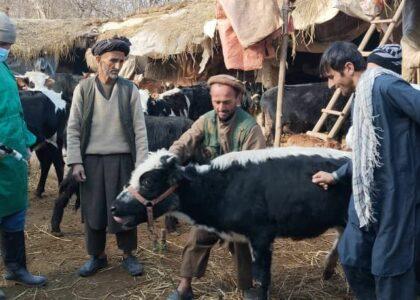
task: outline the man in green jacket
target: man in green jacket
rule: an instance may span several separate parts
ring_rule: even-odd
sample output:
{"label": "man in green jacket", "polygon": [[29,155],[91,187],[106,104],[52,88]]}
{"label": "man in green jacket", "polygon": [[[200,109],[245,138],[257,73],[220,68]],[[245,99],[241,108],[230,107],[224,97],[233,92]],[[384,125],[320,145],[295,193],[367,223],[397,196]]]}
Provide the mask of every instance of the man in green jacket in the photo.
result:
{"label": "man in green jacket", "polygon": [[[5,155],[4,150],[0,156],[0,221],[2,256],[5,265],[6,273],[5,279],[15,281],[30,286],[38,286],[46,284],[46,278],[42,276],[34,276],[28,272],[26,266],[24,229],[26,210],[28,206],[28,171],[26,162]],[[29,155],[28,147],[35,143],[35,137],[28,131],[23,118],[23,114],[16,82],[6,63],[10,48],[16,38],[16,28],[6,14],[0,12],[0,129],[0,143],[18,152],[28,159]]]}
{"label": "man in green jacket", "polygon": [[[223,154],[231,152],[266,148],[265,139],[261,130],[254,118],[239,107],[240,102],[245,89],[242,83],[231,75],[222,74],[211,77],[208,81],[213,110],[203,115],[170,147],[169,151],[173,153],[184,163],[199,155],[203,161],[209,161]],[[191,285],[193,277],[200,278],[204,276],[212,247],[221,239],[219,235],[199,228],[193,227],[188,241],[183,251],[180,274],[181,280],[177,289],[170,294],[167,300],[190,300],[194,298]],[[237,268],[238,282],[238,288],[242,291],[244,299],[255,299],[256,291],[253,287],[252,276],[252,261],[248,243],[234,242],[229,245]]]}

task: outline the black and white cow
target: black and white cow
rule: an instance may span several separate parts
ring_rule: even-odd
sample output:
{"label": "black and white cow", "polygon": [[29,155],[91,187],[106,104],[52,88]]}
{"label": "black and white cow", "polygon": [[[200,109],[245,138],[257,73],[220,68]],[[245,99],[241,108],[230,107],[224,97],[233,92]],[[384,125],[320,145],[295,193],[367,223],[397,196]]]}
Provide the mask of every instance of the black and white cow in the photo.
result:
{"label": "black and white cow", "polygon": [[[138,201],[139,195],[148,200],[156,199],[170,189],[175,188],[174,192],[165,199],[154,206],[153,213],[155,218],[167,213],[183,217],[192,223],[220,234],[222,238],[229,240],[249,241],[254,259],[253,273],[259,286],[259,299],[266,299],[270,282],[271,246],[276,237],[299,239],[316,237],[330,228],[345,227],[346,221],[347,209],[352,186],[342,183],[332,186],[326,191],[311,182],[312,174],[320,170],[331,172],[350,160],[349,153],[332,149],[287,147],[283,148],[235,152],[218,157],[208,165],[201,166],[193,165],[182,167],[170,152],[162,150],[153,154],[133,172],[128,188],[121,192],[111,209],[115,219],[127,227],[132,227],[147,221],[147,213],[145,205]],[[334,268],[335,264],[329,263],[328,268]]]}
{"label": "black and white cow", "polygon": [[[175,88],[160,94],[158,98],[155,100],[150,99],[147,103],[147,112],[149,115],[164,116],[183,116],[195,121],[202,115],[213,109],[211,99],[209,87],[204,82],[190,87]],[[241,103],[242,108],[252,114],[252,113],[255,108],[255,101],[253,97],[252,91],[247,91],[243,96]],[[143,97],[144,99],[148,99],[147,97]]]}
{"label": "black and white cow", "polygon": [[[169,148],[175,140],[177,140],[182,134],[184,132],[190,128],[193,122],[187,118],[177,117],[165,117],[147,116],[146,114],[145,119],[149,150],[152,151],[156,151],[163,148]],[[55,201],[55,203],[51,220],[51,232],[59,236],[61,233],[60,226],[63,216],[65,207],[67,206],[72,195],[76,194],[77,198],[75,208],[77,209],[80,205],[80,196],[78,192],[78,184],[72,176],[71,170],[69,170],[65,178],[60,186],[59,195]],[[174,230],[175,222],[173,218],[167,218],[165,221],[169,230]]]}
{"label": "black and white cow", "polygon": [[[321,83],[315,83],[292,85],[286,85],[284,91],[282,124],[283,132],[296,134],[299,133],[304,133],[309,130],[312,130],[320,117],[322,109],[326,107],[333,93],[328,87],[326,82]],[[278,88],[274,87],[263,93],[260,103],[262,112],[262,126],[268,142],[273,141],[274,135],[276,118],[277,96]],[[346,102],[346,98],[340,96],[336,106],[338,110],[342,110]],[[347,122],[342,128],[342,132],[347,132],[349,125]],[[327,129],[331,129],[332,125],[330,121],[327,125]]]}
{"label": "black and white cow", "polygon": [[64,136],[64,129],[66,121],[65,102],[56,102],[47,97],[43,92],[35,91],[20,91],[19,94],[23,110],[25,121],[29,130],[36,136],[37,140],[33,148],[40,163],[41,173],[36,192],[36,197],[41,197],[44,191],[46,182],[51,164],[55,167],[57,178],[59,183],[62,181],[64,172],[64,161],[62,155],[62,151]]}
{"label": "black and white cow", "polygon": [[189,87],[179,88],[175,88],[160,94],[156,100],[148,102],[147,111],[148,115],[161,116],[181,116],[186,117],[192,120],[197,120],[199,117],[212,109],[211,99],[208,87],[204,84],[200,84]]}
{"label": "black and white cow", "polygon": [[53,77],[52,78],[54,81],[51,87],[55,92],[60,93],[63,100],[67,103],[69,107],[72,100],[73,94],[75,88],[78,84],[84,77],[81,75],[76,75],[65,73],[55,73]]}

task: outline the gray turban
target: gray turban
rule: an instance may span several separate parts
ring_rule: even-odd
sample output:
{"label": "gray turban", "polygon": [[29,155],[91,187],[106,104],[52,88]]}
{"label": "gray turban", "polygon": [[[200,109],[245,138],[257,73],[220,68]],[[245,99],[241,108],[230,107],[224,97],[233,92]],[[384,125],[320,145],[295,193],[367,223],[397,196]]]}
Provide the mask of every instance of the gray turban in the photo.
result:
{"label": "gray turban", "polygon": [[4,13],[0,11],[0,42],[12,44],[15,43],[16,39],[16,27],[12,22],[10,18]]}
{"label": "gray turban", "polygon": [[131,44],[129,40],[127,38],[123,37],[114,37],[116,38],[107,39],[99,41],[92,47],[92,54],[96,56],[99,56],[107,52],[118,51],[123,52],[126,57],[129,53]]}

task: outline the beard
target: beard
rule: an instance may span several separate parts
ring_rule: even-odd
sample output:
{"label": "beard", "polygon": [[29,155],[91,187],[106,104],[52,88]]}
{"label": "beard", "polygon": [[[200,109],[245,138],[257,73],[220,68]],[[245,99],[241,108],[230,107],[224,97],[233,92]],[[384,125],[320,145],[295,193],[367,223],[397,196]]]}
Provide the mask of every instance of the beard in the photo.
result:
{"label": "beard", "polygon": [[101,64],[101,67],[105,75],[109,78],[113,80],[117,79],[118,78],[119,70],[120,69],[116,69],[110,68],[105,64]]}
{"label": "beard", "polygon": [[118,73],[108,73],[107,76],[112,79],[114,80],[118,78]]}
{"label": "beard", "polygon": [[217,115],[220,121],[225,122],[229,121],[233,116],[235,111],[235,110],[231,111],[226,111],[218,112]]}

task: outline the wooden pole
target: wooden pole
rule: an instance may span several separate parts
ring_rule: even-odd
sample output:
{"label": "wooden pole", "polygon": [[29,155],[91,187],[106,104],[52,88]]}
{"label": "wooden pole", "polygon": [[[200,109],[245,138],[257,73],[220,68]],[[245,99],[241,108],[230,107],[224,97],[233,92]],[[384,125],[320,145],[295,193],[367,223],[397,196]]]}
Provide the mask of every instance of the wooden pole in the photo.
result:
{"label": "wooden pole", "polygon": [[414,82],[414,83],[419,84],[420,84],[420,67],[417,67],[416,70],[416,78]]}
{"label": "wooden pole", "polygon": [[288,16],[290,8],[289,4],[289,0],[283,0],[282,14],[283,24],[282,45],[281,43],[280,63],[279,69],[278,88],[277,100],[276,113],[276,121],[275,132],[274,147],[280,147],[280,140],[282,133],[282,128],[281,124],[282,116],[282,110],[284,94],[284,90],[286,67],[287,51],[289,38],[288,31],[288,23],[289,25]]}
{"label": "wooden pole", "polygon": [[379,46],[381,46],[385,45],[388,41],[396,25],[402,14],[403,9],[405,2],[405,0],[402,0],[397,10],[392,19],[392,22],[387,29],[381,41],[380,42]]}

